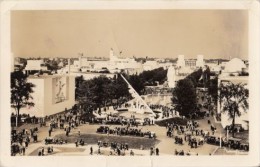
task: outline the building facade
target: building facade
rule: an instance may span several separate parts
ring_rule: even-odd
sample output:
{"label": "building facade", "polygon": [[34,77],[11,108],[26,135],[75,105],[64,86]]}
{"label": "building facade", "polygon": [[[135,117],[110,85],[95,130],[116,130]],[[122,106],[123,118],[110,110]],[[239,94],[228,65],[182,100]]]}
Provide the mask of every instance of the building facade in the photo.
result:
{"label": "building facade", "polygon": [[[43,117],[61,112],[65,110],[65,108],[69,109],[72,108],[75,103],[75,78],[74,76],[62,75],[42,75],[38,76],[29,76],[28,78],[28,82],[32,82],[35,86],[33,89],[32,97],[33,97],[32,101],[35,103],[34,107],[25,107],[21,109],[20,113],[23,114],[30,114],[30,116]],[[13,111],[11,112],[15,113],[14,109],[12,109]]]}

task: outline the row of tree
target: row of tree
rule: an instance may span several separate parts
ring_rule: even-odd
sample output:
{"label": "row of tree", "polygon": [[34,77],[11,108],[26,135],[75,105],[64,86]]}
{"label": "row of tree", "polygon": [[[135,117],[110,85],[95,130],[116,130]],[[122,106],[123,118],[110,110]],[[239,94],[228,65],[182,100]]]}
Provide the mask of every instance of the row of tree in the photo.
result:
{"label": "row of tree", "polygon": [[155,86],[158,84],[163,84],[166,80],[167,74],[167,70],[162,67],[152,70],[145,71],[141,73],[138,76],[138,74],[127,76],[126,77],[129,82],[133,87],[140,95],[144,94],[145,88],[145,86]]}
{"label": "row of tree", "polygon": [[91,111],[96,109],[100,109],[101,107],[105,107],[109,105],[117,106],[121,104],[130,98],[131,98],[129,93],[128,90],[128,86],[120,75],[117,76],[112,79],[108,78],[105,76],[96,77],[92,79],[88,80],[84,80],[82,76],[76,78],[76,100],[77,100],[80,107],[86,111]]}

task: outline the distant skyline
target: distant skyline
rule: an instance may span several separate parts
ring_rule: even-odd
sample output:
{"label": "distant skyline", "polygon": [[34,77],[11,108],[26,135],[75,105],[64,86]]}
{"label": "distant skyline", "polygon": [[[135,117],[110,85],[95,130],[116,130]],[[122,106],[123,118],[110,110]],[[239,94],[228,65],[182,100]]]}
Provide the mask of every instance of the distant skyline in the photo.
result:
{"label": "distant skyline", "polygon": [[218,58],[229,59],[229,57],[234,58],[248,59],[248,14],[246,10],[112,10],[58,11],[48,11],[11,11],[11,49],[14,56],[27,58],[32,57],[78,57],[79,53],[83,53],[85,57],[109,57],[110,48],[114,49],[116,56],[122,50],[122,57],[134,57],[175,58],[181,54],[188,58],[195,58],[200,54],[204,55],[204,59]]}

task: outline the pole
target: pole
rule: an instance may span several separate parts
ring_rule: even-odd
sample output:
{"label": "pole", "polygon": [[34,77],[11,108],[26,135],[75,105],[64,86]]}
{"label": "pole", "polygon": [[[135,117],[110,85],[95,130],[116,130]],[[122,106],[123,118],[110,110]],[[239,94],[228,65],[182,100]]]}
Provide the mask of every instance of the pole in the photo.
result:
{"label": "pole", "polygon": [[229,130],[227,128],[227,139],[228,141],[229,134]]}
{"label": "pole", "polygon": [[222,145],[221,133],[220,134],[220,149]]}
{"label": "pole", "polygon": [[16,127],[18,127],[18,111],[16,111]]}

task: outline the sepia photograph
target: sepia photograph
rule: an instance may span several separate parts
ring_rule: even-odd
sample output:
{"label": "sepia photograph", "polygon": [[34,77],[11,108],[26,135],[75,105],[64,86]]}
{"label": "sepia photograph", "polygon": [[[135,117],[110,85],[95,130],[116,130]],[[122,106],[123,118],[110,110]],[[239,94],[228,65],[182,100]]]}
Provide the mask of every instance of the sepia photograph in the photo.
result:
{"label": "sepia photograph", "polygon": [[[212,159],[221,157],[242,159],[250,157],[254,148],[257,153],[259,145],[254,143],[251,128],[258,139],[255,126],[252,122],[257,108],[255,104],[259,99],[252,100],[252,96],[259,97],[259,88],[252,87],[252,76],[259,74],[259,57],[252,50],[250,43],[252,27],[250,28],[250,10],[243,8],[204,9],[166,8],[113,8],[51,9],[22,9],[9,10],[9,44],[8,57],[1,56],[1,61],[8,59],[7,67],[10,71],[1,72],[3,76],[8,75],[10,83],[0,88],[8,89],[8,104],[9,108],[4,114],[8,121],[4,121],[8,127],[5,131],[7,151],[3,155],[21,159],[45,157],[54,159],[61,157],[97,158],[146,157],[155,159],[174,157],[183,157],[187,159],[197,157]],[[256,86],[259,82],[259,78],[253,78]]]}

